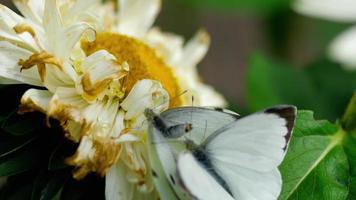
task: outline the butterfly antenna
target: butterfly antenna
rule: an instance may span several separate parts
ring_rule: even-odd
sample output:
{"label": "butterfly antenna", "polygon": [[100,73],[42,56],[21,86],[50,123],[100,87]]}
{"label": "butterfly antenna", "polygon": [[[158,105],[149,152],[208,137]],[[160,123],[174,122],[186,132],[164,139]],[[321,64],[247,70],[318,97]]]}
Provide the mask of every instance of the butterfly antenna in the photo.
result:
{"label": "butterfly antenna", "polygon": [[201,141],[202,144],[203,142],[204,141],[206,137],[207,127],[207,120],[205,120],[205,125],[203,137]]}

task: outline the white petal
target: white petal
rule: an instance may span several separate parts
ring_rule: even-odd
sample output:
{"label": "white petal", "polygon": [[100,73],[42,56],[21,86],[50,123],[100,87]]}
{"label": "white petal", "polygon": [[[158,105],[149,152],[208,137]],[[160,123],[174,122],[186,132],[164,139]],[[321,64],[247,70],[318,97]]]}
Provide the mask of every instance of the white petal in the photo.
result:
{"label": "white petal", "polygon": [[89,73],[90,77],[90,81],[91,80],[93,84],[98,81],[100,81],[108,77],[110,77],[114,74],[119,72],[120,68],[117,63],[115,63],[116,57],[104,50],[100,50],[92,54],[85,59],[81,65],[84,72]]}
{"label": "white petal", "polygon": [[125,115],[125,119],[132,119],[141,115],[142,115],[145,109],[148,108],[156,109],[161,111],[168,108],[169,96],[167,92],[163,88],[161,84],[157,81],[149,80],[145,79],[137,82],[132,89],[121,105],[122,108],[128,112]]}
{"label": "white petal", "polygon": [[79,95],[75,88],[72,88],[58,87],[50,103],[49,112],[48,110],[48,115],[58,119],[61,120],[66,120],[70,119],[75,121],[77,122],[81,122],[82,116],[81,114],[84,109],[87,108],[88,104],[82,99],[80,93]]}
{"label": "white petal", "polygon": [[203,30],[199,30],[196,34],[186,45],[183,50],[183,53],[181,57],[180,65],[184,67],[194,67],[203,59],[207,52],[210,44],[210,38],[207,32]]}
{"label": "white petal", "polygon": [[14,3],[19,10],[22,14],[24,16],[29,19],[38,24],[41,24],[42,22],[43,15],[44,9],[45,0],[13,0]]}
{"label": "white petal", "polygon": [[24,94],[21,99],[21,103],[22,105],[42,112],[45,113],[48,111],[49,107],[49,103],[53,95],[53,94],[46,90],[28,89]]}
{"label": "white petal", "polygon": [[199,101],[199,106],[205,106],[224,107],[228,104],[227,103],[223,97],[222,95],[217,92],[210,86],[206,85],[202,83],[199,83],[196,89],[196,93]]}
{"label": "white petal", "polygon": [[52,92],[55,93],[58,87],[70,87],[74,88],[75,86],[75,81],[72,79],[75,79],[75,77],[73,77],[73,73],[71,73],[72,70],[66,65],[64,65],[65,69],[64,71],[63,71],[57,67],[49,64],[47,64],[46,67],[46,74],[44,82],[45,87]]}
{"label": "white petal", "polygon": [[170,64],[174,63],[181,57],[184,41],[183,37],[170,33],[165,33],[160,30],[157,28],[152,28],[146,35],[144,40],[153,48],[157,51],[159,55],[163,57],[166,62]]}
{"label": "white petal", "polygon": [[22,70],[21,72],[21,66],[17,65],[21,58],[23,60],[29,59],[28,58],[32,53],[24,49],[22,49],[8,42],[2,41],[0,41],[0,76],[8,79],[12,79],[18,81],[22,83],[39,86],[43,86],[38,73],[36,67],[30,68],[32,69]]}
{"label": "white petal", "polygon": [[30,26],[37,35],[38,30],[38,27],[35,27],[35,25],[28,22],[22,17],[18,15],[14,12],[8,8],[0,4],[0,39],[5,40],[24,48],[25,48],[31,51],[35,51],[38,47],[30,33],[26,32],[19,34],[15,33],[14,27],[18,25],[23,25],[25,24]]}
{"label": "white petal", "polygon": [[85,23],[79,22],[67,28],[63,26],[61,15],[58,9],[58,4],[57,6],[56,0],[47,0],[45,5],[44,20],[43,25],[45,30],[46,38],[46,50],[55,55],[57,58],[65,60],[67,58],[68,58],[75,44],[78,43],[81,37],[85,32],[89,31],[90,38],[88,39],[93,40],[94,38],[95,32],[89,24]]}
{"label": "white petal", "polygon": [[119,9],[118,18],[118,22],[117,31],[120,33],[125,34],[136,37],[141,37],[147,32],[154,22],[157,15],[160,9],[161,5],[161,0],[118,0]]}
{"label": "white petal", "polygon": [[110,168],[106,176],[105,181],[106,181],[105,186],[105,196],[106,200],[132,200],[133,195],[134,185],[128,182],[127,177],[126,179],[127,173],[127,169],[124,165],[124,163],[119,161],[119,162]]}
{"label": "white petal", "polygon": [[293,6],[296,11],[306,15],[337,21],[352,22],[356,21],[356,14],[355,10],[356,6],[356,1],[352,0],[296,0]]}
{"label": "white petal", "polygon": [[332,43],[330,47],[330,55],[334,60],[342,63],[346,65],[344,66],[350,69],[356,69],[356,26],[354,26],[354,27],[348,30],[337,37]]}
{"label": "white petal", "polygon": [[86,14],[91,7],[98,6],[98,5],[100,2],[100,0],[75,0],[71,6],[70,4],[70,8],[69,11],[65,14],[64,19],[63,21],[67,24],[76,20],[83,15],[87,15]]}

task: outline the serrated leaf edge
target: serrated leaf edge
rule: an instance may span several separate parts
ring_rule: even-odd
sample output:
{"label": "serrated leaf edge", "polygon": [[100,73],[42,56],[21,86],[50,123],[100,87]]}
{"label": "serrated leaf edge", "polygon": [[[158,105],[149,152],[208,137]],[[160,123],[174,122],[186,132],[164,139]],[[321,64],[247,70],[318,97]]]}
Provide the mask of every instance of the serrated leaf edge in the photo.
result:
{"label": "serrated leaf edge", "polygon": [[330,137],[331,142],[325,149],[319,157],[312,166],[308,169],[307,173],[303,176],[295,186],[288,194],[285,199],[289,199],[292,195],[298,188],[299,186],[305,179],[320,163],[330,152],[333,149],[338,145],[342,143],[347,134],[341,127],[336,133],[336,134]]}

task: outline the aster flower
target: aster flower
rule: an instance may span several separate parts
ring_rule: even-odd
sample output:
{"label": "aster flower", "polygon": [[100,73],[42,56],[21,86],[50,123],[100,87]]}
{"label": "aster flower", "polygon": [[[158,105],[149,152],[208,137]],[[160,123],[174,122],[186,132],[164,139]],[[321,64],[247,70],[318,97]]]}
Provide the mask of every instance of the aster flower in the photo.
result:
{"label": "aster flower", "polygon": [[155,28],[151,28],[160,6],[160,2],[156,0],[117,1],[119,8],[117,12],[108,4],[103,5],[97,0],[57,0],[15,0],[14,2],[23,16],[18,15],[6,7],[1,5],[0,14],[0,75],[2,84],[27,84],[39,87],[27,90],[21,99],[20,113],[39,111],[59,121],[68,139],[80,144],[76,153],[67,159],[67,163],[75,167],[73,176],[79,180],[92,171],[106,177],[106,199],[158,199],[157,193],[154,188],[148,162],[146,147],[146,125],[143,113],[146,108],[151,108],[159,112],[171,107],[190,104],[190,98],[180,95],[183,91],[187,90],[196,97],[198,105],[224,105],[224,99],[210,87],[201,82],[197,74],[196,65],[206,53],[210,37],[203,31],[198,32],[196,36],[184,46],[182,38],[172,34],[164,33]]}
{"label": "aster flower", "polygon": [[[294,8],[296,11],[309,16],[318,17],[329,20],[340,22],[356,22],[356,2],[352,0],[299,0],[294,3]],[[330,57],[335,60],[343,64],[346,69],[354,70],[356,66],[356,27],[352,27],[348,30],[347,30],[336,38],[334,40],[331,44],[329,50]]]}

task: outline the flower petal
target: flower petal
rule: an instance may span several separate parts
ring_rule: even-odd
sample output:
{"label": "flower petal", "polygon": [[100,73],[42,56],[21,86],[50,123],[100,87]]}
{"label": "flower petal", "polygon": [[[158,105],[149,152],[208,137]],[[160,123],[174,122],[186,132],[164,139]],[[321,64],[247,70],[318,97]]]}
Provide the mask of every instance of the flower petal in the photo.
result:
{"label": "flower petal", "polygon": [[169,100],[169,96],[166,90],[164,90],[161,84],[157,81],[149,80],[145,79],[137,82],[132,89],[121,105],[122,108],[127,111],[124,119],[132,119],[142,114],[146,108],[150,108],[155,109],[162,111],[168,108]]}
{"label": "flower petal", "polygon": [[355,22],[356,20],[356,14],[355,10],[356,6],[356,1],[352,0],[296,0],[293,6],[296,11],[301,13],[307,15],[315,17],[320,17],[326,19],[337,21],[348,22]]}
{"label": "flower petal", "polygon": [[5,40],[17,45],[18,46],[27,49],[31,51],[35,51],[39,48],[34,39],[35,38],[39,28],[32,24],[32,25],[28,22],[22,17],[18,15],[7,7],[0,4],[0,39]]}
{"label": "flower petal", "polygon": [[335,60],[344,64],[346,68],[351,69],[356,69],[356,55],[355,57],[356,49],[356,26],[355,26],[338,36],[332,43],[330,47],[330,51],[329,52],[331,57]]}
{"label": "flower petal", "polygon": [[42,22],[43,14],[44,10],[45,0],[13,0],[14,3],[18,9],[22,14],[24,16],[29,19],[38,24],[41,24]]}
{"label": "flower petal", "polygon": [[118,163],[111,167],[108,172],[105,179],[105,196],[106,200],[131,200],[133,197],[134,185],[131,183],[129,183],[126,177],[127,175],[127,169],[123,162],[118,162]]}
{"label": "flower petal", "polygon": [[203,59],[207,52],[210,44],[210,37],[206,31],[202,30],[201,30],[196,33],[196,34],[186,45],[183,50],[180,63],[181,66],[190,68],[194,67]]}
{"label": "flower petal", "polygon": [[202,83],[199,83],[196,89],[196,94],[198,98],[199,102],[198,104],[201,106],[205,106],[224,107],[228,104],[227,103],[223,97],[222,95],[217,92],[210,86],[206,85]]}
{"label": "flower petal", "polygon": [[24,49],[18,47],[8,42],[4,41],[0,41],[0,76],[9,79],[15,80],[19,82],[19,83],[23,83],[38,86],[43,86],[42,82],[36,69],[37,68],[33,68],[26,70],[21,71],[21,66],[17,63],[21,60],[19,59],[26,60],[31,54],[32,53]]}
{"label": "flower petal", "polygon": [[118,22],[117,31],[120,33],[136,37],[141,37],[147,32],[154,22],[157,15],[160,9],[161,5],[161,0],[118,0],[119,11],[118,14]]}
{"label": "flower petal", "polygon": [[172,33],[167,33],[163,32],[157,28],[153,28],[151,29],[150,29],[146,36],[144,40],[153,48],[157,51],[159,55],[163,57],[167,63],[171,64],[176,62],[181,57],[184,41],[183,37],[176,35]]}
{"label": "flower petal", "polygon": [[88,31],[89,35],[89,40],[94,40],[95,32],[89,24],[81,22],[79,22],[68,27],[64,27],[62,21],[61,14],[58,9],[58,4],[57,6],[56,0],[47,0],[45,4],[44,19],[43,24],[46,35],[46,42],[45,40],[46,47],[45,49],[60,59],[65,60],[68,58],[75,44],[79,42],[79,40],[83,34]]}
{"label": "flower petal", "polygon": [[70,119],[71,120],[73,120],[77,122],[81,122],[82,117],[81,114],[83,110],[89,106],[89,104],[81,98],[81,96],[77,91],[75,88],[67,87],[69,88],[61,87],[57,87],[56,91],[51,100],[50,105],[48,112],[49,116],[53,117],[61,122],[65,122]]}
{"label": "flower petal", "polygon": [[88,102],[92,102],[96,100],[100,95],[108,89],[108,87],[113,80],[118,80],[127,74],[127,68],[126,64],[120,65],[116,62],[116,58],[105,50],[101,50],[94,53],[85,59],[81,65],[81,69],[84,73],[82,77],[81,82],[83,89],[83,96]]}
{"label": "flower petal", "polygon": [[49,108],[49,103],[51,99],[53,94],[46,90],[28,89],[24,94],[21,99],[21,103],[20,112],[26,112],[39,111],[46,114]]}

